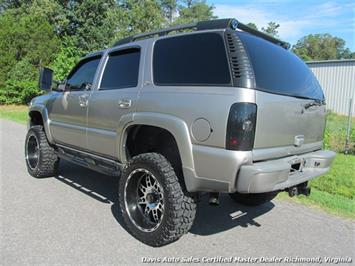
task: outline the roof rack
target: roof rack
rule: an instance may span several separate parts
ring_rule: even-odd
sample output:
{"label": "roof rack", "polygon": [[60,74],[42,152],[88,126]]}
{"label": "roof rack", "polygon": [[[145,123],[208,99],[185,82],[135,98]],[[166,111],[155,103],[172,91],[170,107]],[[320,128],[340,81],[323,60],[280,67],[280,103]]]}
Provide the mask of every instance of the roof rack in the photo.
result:
{"label": "roof rack", "polygon": [[225,29],[230,28],[234,30],[239,29],[243,31],[262,38],[273,43],[281,46],[286,49],[290,49],[290,44],[286,42],[280,40],[269,35],[254,29],[240,22],[235,19],[219,19],[206,21],[202,21],[195,23],[183,25],[180,25],[160,30],[150,32],[131,36],[120,40],[113,45],[115,46],[122,45],[128,43],[138,40],[146,38],[150,38],[156,36],[163,36],[175,31],[192,30],[198,31],[202,30],[221,29]]}

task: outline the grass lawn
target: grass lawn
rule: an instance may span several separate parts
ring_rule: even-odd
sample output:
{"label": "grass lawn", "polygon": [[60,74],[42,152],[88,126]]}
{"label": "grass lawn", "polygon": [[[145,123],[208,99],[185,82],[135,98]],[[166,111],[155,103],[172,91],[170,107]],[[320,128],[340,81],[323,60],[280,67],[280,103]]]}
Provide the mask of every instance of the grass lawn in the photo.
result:
{"label": "grass lawn", "polygon": [[[331,213],[355,219],[355,155],[345,155],[340,153],[344,149],[346,132],[347,117],[333,114],[329,114],[327,118],[326,141],[327,147],[338,152],[332,167],[331,171],[324,176],[318,177],[311,181],[312,192],[309,197],[302,196],[291,198],[285,193],[280,193],[278,198],[301,203],[323,209]],[[7,106],[0,106],[0,118],[8,119],[25,124],[27,120],[27,106],[18,106],[11,105]],[[355,150],[354,146],[355,140],[355,118],[353,118],[353,129],[351,133],[351,153],[355,154]]]}
{"label": "grass lawn", "polygon": [[306,204],[326,210],[328,212],[350,218],[355,219],[355,155],[346,155],[338,153],[333,163],[331,170],[325,175],[316,178],[310,182],[311,189],[311,194],[309,197],[301,196],[290,198],[288,197],[287,193],[280,193],[278,198]]}
{"label": "grass lawn", "polygon": [[27,123],[28,113],[27,115],[28,107],[29,106],[23,105],[1,105],[0,108],[0,118],[2,118],[12,120],[20,123],[25,124]]}
{"label": "grass lawn", "polygon": [[[346,136],[348,121],[348,117],[340,115],[333,114],[335,113],[331,113],[327,115],[327,120],[325,134],[325,140],[326,148],[339,152],[343,152],[344,151]],[[350,136],[350,148],[349,152],[355,155],[355,118],[353,115],[352,120],[352,128]]]}

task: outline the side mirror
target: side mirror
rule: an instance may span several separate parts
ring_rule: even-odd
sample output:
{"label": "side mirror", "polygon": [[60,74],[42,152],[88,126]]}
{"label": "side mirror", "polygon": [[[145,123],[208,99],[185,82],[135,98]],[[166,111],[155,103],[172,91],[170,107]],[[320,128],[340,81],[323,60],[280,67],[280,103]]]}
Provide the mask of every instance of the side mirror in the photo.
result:
{"label": "side mirror", "polygon": [[50,91],[52,86],[53,76],[53,70],[45,67],[40,70],[39,87],[41,90]]}
{"label": "side mirror", "polygon": [[58,81],[54,80],[51,82],[55,84],[52,87],[52,91],[63,92],[65,91],[65,81]]}
{"label": "side mirror", "polygon": [[67,89],[66,88],[65,84],[59,84],[57,90],[61,92],[63,92]]}

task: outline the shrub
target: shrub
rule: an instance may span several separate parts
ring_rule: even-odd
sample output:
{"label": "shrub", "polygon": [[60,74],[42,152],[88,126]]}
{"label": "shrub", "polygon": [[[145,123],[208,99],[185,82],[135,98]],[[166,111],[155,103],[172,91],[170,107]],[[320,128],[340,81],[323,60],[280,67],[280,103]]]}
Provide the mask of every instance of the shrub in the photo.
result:
{"label": "shrub", "polygon": [[83,52],[75,46],[75,41],[71,38],[67,36],[63,38],[63,39],[59,49],[59,53],[56,56],[54,61],[51,66],[54,72],[54,79],[60,81],[64,80],[79,59],[83,54]]}
{"label": "shrub", "polygon": [[1,14],[0,19],[0,51],[6,51],[5,56],[0,56],[0,104],[21,104],[28,103],[30,99],[40,93],[37,85],[38,81],[38,74],[40,66],[45,66],[52,62],[59,46],[59,40],[56,36],[53,28],[44,16],[39,16],[29,13],[22,7],[17,9],[10,9]]}

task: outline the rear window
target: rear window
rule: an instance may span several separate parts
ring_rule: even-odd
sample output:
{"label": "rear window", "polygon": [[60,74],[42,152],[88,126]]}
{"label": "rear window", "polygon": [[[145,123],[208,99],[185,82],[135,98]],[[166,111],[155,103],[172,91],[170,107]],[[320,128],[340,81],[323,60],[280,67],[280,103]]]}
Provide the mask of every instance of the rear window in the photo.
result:
{"label": "rear window", "polygon": [[158,40],[155,44],[153,61],[154,83],[158,85],[204,85],[208,86],[219,85],[231,85],[231,80],[229,67],[225,47],[224,40],[221,34],[215,33],[202,33],[174,37]]}
{"label": "rear window", "polygon": [[262,39],[246,33],[238,32],[238,35],[242,41],[246,49],[252,64],[255,76],[256,84],[257,89],[267,92],[284,95],[319,100],[323,100],[324,98],[323,92],[317,80],[311,71],[303,61],[291,52],[277,45],[271,43]]}

